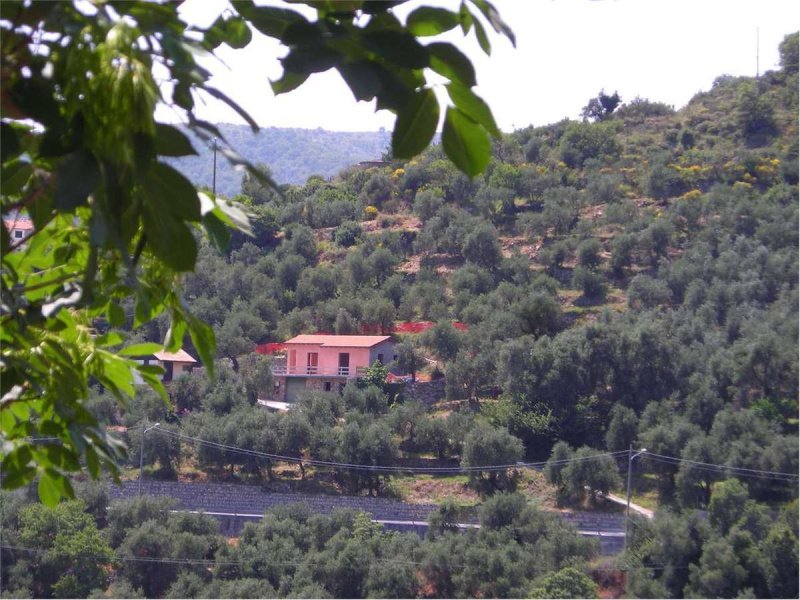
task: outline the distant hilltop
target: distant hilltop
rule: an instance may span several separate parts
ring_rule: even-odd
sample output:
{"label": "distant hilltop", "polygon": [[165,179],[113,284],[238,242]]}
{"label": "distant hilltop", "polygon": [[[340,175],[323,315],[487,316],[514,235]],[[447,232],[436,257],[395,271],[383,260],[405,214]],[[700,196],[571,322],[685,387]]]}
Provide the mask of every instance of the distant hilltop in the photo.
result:
{"label": "distant hilltop", "polygon": [[[312,175],[331,177],[346,167],[363,162],[379,161],[390,144],[391,131],[367,132],[339,132],[320,129],[263,128],[255,135],[247,125],[219,124],[217,126],[231,147],[255,164],[263,163],[270,167],[274,179],[279,183],[302,184]],[[199,155],[168,160],[196,185],[212,187],[213,156],[211,148],[197,139],[193,139],[193,144]],[[234,169],[222,155],[217,156],[217,193],[231,197],[239,192],[242,173]]]}

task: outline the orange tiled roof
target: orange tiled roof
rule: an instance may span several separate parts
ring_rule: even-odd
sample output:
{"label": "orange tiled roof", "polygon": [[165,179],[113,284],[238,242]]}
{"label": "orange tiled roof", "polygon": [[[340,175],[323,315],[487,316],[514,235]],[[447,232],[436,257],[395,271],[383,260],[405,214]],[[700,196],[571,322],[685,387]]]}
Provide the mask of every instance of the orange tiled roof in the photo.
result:
{"label": "orange tiled roof", "polygon": [[313,335],[303,334],[286,341],[285,344],[306,344],[317,345],[325,347],[372,347],[384,341],[391,340],[391,336],[370,336],[348,335]]}

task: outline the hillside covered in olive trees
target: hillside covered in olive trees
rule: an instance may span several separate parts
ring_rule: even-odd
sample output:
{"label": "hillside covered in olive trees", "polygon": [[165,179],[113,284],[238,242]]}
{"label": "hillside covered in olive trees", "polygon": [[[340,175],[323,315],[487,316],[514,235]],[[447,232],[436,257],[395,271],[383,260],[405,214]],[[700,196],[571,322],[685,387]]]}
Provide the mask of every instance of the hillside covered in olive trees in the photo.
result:
{"label": "hillside covered in olive trees", "polygon": [[[365,495],[441,504],[426,538],[382,532],[363,514],[310,515],[302,506],[273,511],[233,542],[225,541],[207,516],[170,514],[168,505],[152,499],[111,503],[96,487],[79,485],[77,503],[48,509],[15,499],[4,513],[4,526],[39,554],[3,551],[4,579],[17,594],[176,597],[586,597],[598,594],[637,597],[798,597],[798,34],[781,45],[782,67],[756,78],[722,76],[678,110],[651,99],[588,98],[584,118],[511,132],[494,143],[492,161],[484,176],[471,180],[456,170],[436,145],[414,160],[343,168],[333,177],[316,176],[272,190],[246,177],[233,198],[250,212],[253,235],[234,234],[227,249],[202,241],[197,268],[185,281],[185,301],[217,333],[217,379],[196,371],[170,384],[171,405],[143,392],[123,409],[98,389],[90,408],[107,426],[118,428],[131,449],[125,478],[136,478],[140,459],[149,479],[249,483],[271,489],[342,495]],[[268,413],[256,402],[272,390],[271,359],[255,353],[255,347],[305,333],[389,332],[406,321],[434,323],[423,333],[396,333],[398,359],[389,369],[422,380],[444,380],[441,397],[432,405],[409,401],[379,366],[340,393],[308,393],[286,414]],[[633,463],[633,500],[656,511],[654,519],[634,518],[625,552],[611,559],[548,513],[552,509],[610,511],[604,493],[625,494],[625,476]],[[431,476],[308,465],[310,459],[341,465],[482,467],[537,462],[543,469],[516,468]],[[87,555],[106,557],[110,567],[44,578]],[[131,341],[164,339],[166,319],[128,335]],[[258,157],[280,181],[292,181],[267,154]],[[457,534],[455,523],[472,518],[482,529]],[[161,559],[150,564],[125,559],[144,554]],[[142,445],[144,423],[160,423]],[[630,462],[629,448],[648,450]]]}
{"label": "hillside covered in olive trees", "polygon": [[[769,474],[798,473],[798,350],[798,110],[797,35],[782,44],[782,68],[755,78],[722,76],[680,109],[640,97],[612,103],[604,92],[587,103],[584,119],[515,131],[494,144],[492,163],[484,176],[471,180],[454,170],[437,146],[416,159],[373,168],[348,167],[331,179],[312,177],[302,185],[284,185],[281,195],[245,179],[236,198],[253,213],[254,237],[236,236],[225,254],[206,246],[197,273],[186,281],[187,301],[217,332],[219,356],[235,359],[261,343],[280,341],[299,333],[389,331],[395,321],[433,321],[437,325],[423,334],[400,336],[402,352],[395,371],[445,378],[445,401],[460,401],[468,411],[404,417],[411,409],[347,397],[345,406],[360,406],[371,418],[335,418],[320,426],[318,408],[305,410],[309,435],[296,444],[295,453],[346,460],[342,442],[357,431],[384,441],[382,462],[419,452],[464,461],[468,453],[462,414],[487,430],[480,435],[509,434],[522,445],[496,457],[498,465],[519,457],[567,459],[591,452],[647,448],[634,483],[634,496],[660,509],[625,559],[650,575],[630,578],[629,593],[645,595],[795,595],[797,518],[777,519],[777,514],[796,515],[797,481]],[[556,469],[548,474],[559,502],[568,503],[583,495],[584,480],[568,481]],[[670,556],[662,537],[676,530],[692,542]],[[737,506],[708,525],[693,510]],[[513,487],[513,482],[475,483],[483,492]],[[613,473],[599,486],[623,491],[621,479]],[[789,573],[779,564],[785,551],[795,558]],[[214,408],[221,419],[230,410],[225,403]],[[208,391],[197,407],[211,403]]]}

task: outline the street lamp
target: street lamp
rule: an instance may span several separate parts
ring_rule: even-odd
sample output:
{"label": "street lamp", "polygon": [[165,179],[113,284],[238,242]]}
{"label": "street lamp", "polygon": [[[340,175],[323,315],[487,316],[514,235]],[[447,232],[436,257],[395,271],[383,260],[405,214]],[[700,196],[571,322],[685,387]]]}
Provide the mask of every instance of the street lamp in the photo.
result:
{"label": "street lamp", "polygon": [[145,438],[146,433],[151,430],[158,427],[161,423],[159,422],[143,430],[141,442],[140,447],[140,473],[138,487],[138,495],[142,495],[143,466],[143,453]]}
{"label": "street lamp", "polygon": [[626,510],[624,546],[623,550],[627,549],[627,543],[629,531],[629,517],[630,507],[631,485],[632,464],[634,459],[647,452],[645,447],[635,454],[632,454],[632,444],[629,448],[629,454],[627,478]]}

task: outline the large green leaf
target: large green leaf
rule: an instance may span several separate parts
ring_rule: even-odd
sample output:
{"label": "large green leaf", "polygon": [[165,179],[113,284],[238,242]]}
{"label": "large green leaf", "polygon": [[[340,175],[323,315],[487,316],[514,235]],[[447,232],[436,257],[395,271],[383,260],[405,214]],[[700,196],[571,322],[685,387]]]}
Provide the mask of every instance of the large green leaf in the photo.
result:
{"label": "large green leaf", "polygon": [[188,226],[162,207],[156,206],[146,203],[143,213],[143,223],[147,238],[147,243],[154,255],[165,262],[168,266],[177,271],[191,271],[194,267],[197,255],[197,246],[194,238]]}
{"label": "large green leaf", "polygon": [[3,163],[7,162],[10,158],[17,155],[20,150],[20,145],[18,137],[12,126],[4,122],[0,122],[0,161]]}
{"label": "large green leaf", "polygon": [[430,54],[430,65],[433,70],[453,81],[458,82],[467,87],[471,87],[477,84],[474,67],[469,59],[457,48],[453,45],[448,43],[437,43],[428,44],[427,48]]}
{"label": "large green leaf", "polygon": [[484,128],[471,119],[458,108],[449,107],[446,112],[442,136],[442,144],[447,155],[459,169],[471,177],[478,175],[486,168],[490,159],[491,149],[489,138]]}
{"label": "large green leaf", "polygon": [[47,443],[33,449],[39,456],[38,462],[46,466],[49,465],[67,471],[74,472],[80,470],[80,464],[74,452],[58,444],[51,444]]}
{"label": "large green leaf", "polygon": [[372,15],[384,13],[397,5],[403,4],[406,0],[364,0],[362,7],[363,13]]}
{"label": "large green leaf", "polygon": [[194,187],[182,174],[175,169],[163,163],[153,163],[143,179],[143,188],[147,194],[150,205],[163,211],[168,212],[182,220],[199,221],[201,216],[200,202]]}
{"label": "large green leaf", "polygon": [[472,27],[474,22],[474,18],[467,7],[463,0],[459,8],[459,20],[463,34],[467,35]]}
{"label": "large green leaf", "polygon": [[291,25],[308,21],[300,13],[290,10],[281,8],[266,6],[255,6],[251,0],[233,0],[233,7],[254,26],[260,32],[270,37],[282,39],[285,30]]}
{"label": "large green leaf", "polygon": [[248,45],[252,39],[252,35],[249,27],[246,21],[239,17],[231,17],[224,22],[223,27],[225,34],[223,41],[229,46],[236,49],[242,48]]}
{"label": "large green leaf", "polygon": [[403,108],[409,101],[415,90],[424,85],[425,81],[422,70],[400,69],[391,68],[376,64],[375,71],[381,83],[380,91],[377,97],[376,109],[389,109],[396,113],[402,112]]}
{"label": "large green leaf", "polygon": [[473,23],[475,30],[475,34],[479,44],[482,49],[487,56],[491,56],[491,44],[484,28],[480,21],[474,18]]}
{"label": "large green leaf", "polygon": [[109,301],[106,310],[106,317],[112,327],[122,327],[125,322],[125,314],[123,309],[114,301]]}
{"label": "large green leaf", "polygon": [[352,92],[356,100],[361,101],[368,101],[374,98],[379,92],[381,88],[381,81],[373,64],[365,61],[361,62],[340,64],[336,67],[340,73]]}
{"label": "large green leaf", "polygon": [[312,45],[293,47],[288,55],[281,60],[282,65],[285,70],[297,74],[308,74],[327,71],[327,70],[336,66],[342,59],[342,55],[336,50],[326,45],[319,43]]}
{"label": "large green leaf", "polygon": [[470,0],[476,6],[477,6],[490,23],[496,32],[501,33],[507,37],[511,41],[512,45],[516,46],[516,42],[515,35],[509,26],[505,23],[492,3],[487,0]]}
{"label": "large green leaf", "polygon": [[74,497],[74,492],[70,483],[64,475],[52,469],[49,468],[44,470],[41,474],[38,486],[39,497],[43,504],[52,507],[56,505],[63,498],[69,498]]}
{"label": "large green leaf", "polygon": [[231,236],[229,228],[223,222],[213,211],[203,214],[202,221],[203,226],[213,245],[221,252],[226,252],[229,245]]}
{"label": "large green leaf", "polygon": [[280,79],[270,82],[273,93],[276,95],[289,92],[297,88],[305,82],[311,73],[297,73],[286,70],[284,72]]}
{"label": "large green leaf", "polygon": [[[2,471],[7,479],[10,474],[19,472],[27,467],[32,459],[31,447],[26,445],[15,448],[6,454],[2,461]],[[35,468],[32,476],[28,471],[24,477],[29,477],[28,482],[35,476]],[[6,487],[17,487],[17,485],[3,486]]]}
{"label": "large green leaf", "polygon": [[462,112],[481,125],[494,137],[500,137],[501,132],[497,126],[494,118],[488,105],[470,89],[457,83],[452,83],[447,86],[448,93],[454,103]]}
{"label": "large green leaf", "polygon": [[399,111],[392,137],[392,152],[396,158],[411,158],[423,150],[429,144],[435,133],[439,118],[439,106],[434,92],[429,89],[424,89],[412,95],[411,100]]}
{"label": "large green leaf", "polygon": [[214,363],[214,359],[216,351],[216,343],[214,333],[212,328],[187,311],[185,315],[189,333],[192,340],[193,344],[210,376],[213,377]]}
{"label": "large green leaf", "polygon": [[437,35],[452,29],[459,24],[459,15],[446,9],[434,7],[422,6],[413,11],[408,17],[407,22],[407,29],[412,35],[421,36],[428,36]]}
{"label": "large green leaf", "polygon": [[158,154],[164,156],[184,156],[197,154],[190,141],[187,136],[176,127],[167,124],[157,123],[156,126],[155,149]]}
{"label": "large green leaf", "polygon": [[117,354],[120,356],[137,357],[150,355],[163,349],[163,347],[159,344],[150,342],[152,343],[141,343],[132,345],[121,350]]}
{"label": "large green leaf", "polygon": [[384,31],[376,31],[363,34],[363,39],[368,48],[377,54],[385,61],[392,64],[410,69],[421,69],[429,66],[429,57],[426,47],[420,44],[415,37],[406,32]]}
{"label": "large green leaf", "polygon": [[7,162],[2,165],[2,173],[0,173],[0,189],[4,196],[16,194],[20,192],[29,179],[33,172],[32,166],[27,159],[20,157]]}

